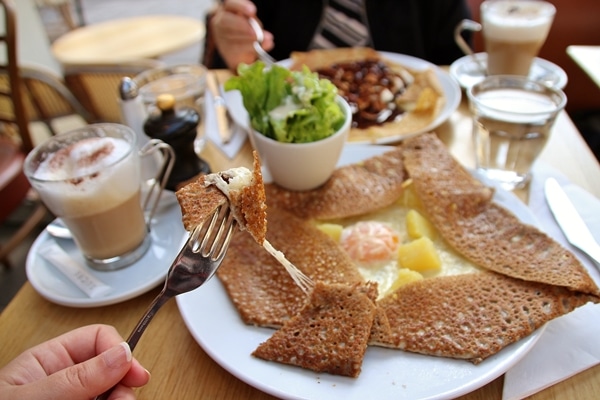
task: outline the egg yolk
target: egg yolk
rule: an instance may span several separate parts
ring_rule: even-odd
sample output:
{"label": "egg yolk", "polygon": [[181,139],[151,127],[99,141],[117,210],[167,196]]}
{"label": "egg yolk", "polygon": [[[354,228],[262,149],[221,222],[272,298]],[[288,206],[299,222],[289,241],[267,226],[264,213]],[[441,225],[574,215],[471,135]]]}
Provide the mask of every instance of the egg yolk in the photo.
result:
{"label": "egg yolk", "polygon": [[395,253],[398,247],[399,241],[399,236],[391,227],[386,224],[374,221],[363,221],[344,228],[341,235],[340,242],[344,250],[349,254],[352,259],[362,262],[384,261],[390,259]]}

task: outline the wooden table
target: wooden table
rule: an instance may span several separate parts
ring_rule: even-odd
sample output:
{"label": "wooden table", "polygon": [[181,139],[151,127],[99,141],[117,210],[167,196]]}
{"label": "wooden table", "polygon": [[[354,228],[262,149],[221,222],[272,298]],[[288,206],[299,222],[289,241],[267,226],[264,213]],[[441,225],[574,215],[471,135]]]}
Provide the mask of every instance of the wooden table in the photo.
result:
{"label": "wooden table", "polygon": [[172,15],[154,15],[111,20],[100,23],[87,25],[68,32],[55,41],[50,49],[58,61],[63,64],[96,64],[119,63],[142,59],[157,58],[198,43],[205,37],[205,26],[203,22],[194,18]]}
{"label": "wooden table", "polygon": [[[160,310],[135,349],[135,355],[152,374],[149,384],[137,390],[139,399],[267,399],[273,398],[230,375],[204,352],[189,333],[179,313],[175,301],[171,301]],[[123,336],[127,336],[158,291],[154,290],[131,300],[111,306],[87,309],[70,308],[56,305],[45,300],[35,292],[27,282],[0,316],[0,367],[26,349],[64,332],[86,324],[103,323],[114,325]],[[562,113],[556,123],[552,137],[540,158],[563,173],[575,183],[600,197],[600,166],[581,137],[566,113]],[[457,158],[469,166],[474,165],[470,144],[471,121],[464,98],[461,107],[436,131]],[[600,391],[600,364],[535,395],[530,399],[582,399],[595,398]],[[252,167],[251,146],[247,142],[242,152],[233,160],[228,160],[208,142],[202,155],[216,171],[234,166]],[[499,377],[483,387],[462,397],[463,400],[501,400],[503,377]]]}
{"label": "wooden table", "polygon": [[567,47],[567,53],[590,77],[600,88],[600,46],[594,46],[572,45]]}

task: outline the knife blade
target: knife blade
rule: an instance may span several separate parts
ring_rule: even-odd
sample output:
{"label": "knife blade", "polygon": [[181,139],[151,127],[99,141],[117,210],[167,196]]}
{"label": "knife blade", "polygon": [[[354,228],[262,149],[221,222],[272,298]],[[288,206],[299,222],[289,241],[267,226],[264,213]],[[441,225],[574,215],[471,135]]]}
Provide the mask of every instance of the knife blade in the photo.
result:
{"label": "knife blade", "polygon": [[597,266],[600,266],[600,246],[596,241],[588,227],[563,189],[554,178],[548,178],[545,183],[545,196],[548,204],[553,215],[561,229],[570,243],[585,253],[596,262]]}
{"label": "knife blade", "polygon": [[231,140],[231,131],[228,119],[228,112],[225,100],[221,95],[217,78],[213,72],[208,72],[206,80],[208,88],[213,97],[213,104],[215,109],[217,124],[219,135],[223,143],[226,144]]}

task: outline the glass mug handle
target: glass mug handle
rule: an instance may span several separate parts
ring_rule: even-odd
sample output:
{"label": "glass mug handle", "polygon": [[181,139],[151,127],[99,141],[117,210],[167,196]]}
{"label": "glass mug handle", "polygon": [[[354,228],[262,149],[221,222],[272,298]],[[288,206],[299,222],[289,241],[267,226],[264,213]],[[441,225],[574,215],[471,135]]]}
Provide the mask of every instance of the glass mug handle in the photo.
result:
{"label": "glass mug handle", "polygon": [[175,162],[175,153],[173,149],[169,144],[157,139],[150,139],[139,151],[140,158],[160,151],[162,155],[162,163],[159,168],[157,174],[150,187],[143,202],[143,209],[148,211],[148,206],[151,205],[150,212],[147,219],[147,224],[149,225],[156,211],[161,195],[165,188],[167,182],[169,178]]}
{"label": "glass mug handle", "polygon": [[475,21],[467,19],[463,19],[456,27],[454,31],[454,39],[459,48],[467,55],[471,57],[473,61],[477,64],[484,75],[487,75],[487,69],[476,56],[474,52],[467,43],[462,36],[462,31],[467,30],[474,32],[478,32],[482,30],[482,25]]}

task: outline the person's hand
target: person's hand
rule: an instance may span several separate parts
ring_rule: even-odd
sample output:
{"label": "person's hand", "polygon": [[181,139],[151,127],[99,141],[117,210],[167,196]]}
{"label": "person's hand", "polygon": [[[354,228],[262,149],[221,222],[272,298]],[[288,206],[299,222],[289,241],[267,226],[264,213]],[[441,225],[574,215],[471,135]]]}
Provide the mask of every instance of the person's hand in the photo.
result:
{"label": "person's hand", "polygon": [[116,385],[109,399],[129,400],[136,398],[133,388],[145,385],[151,376],[132,356],[128,345],[113,327],[105,325],[91,325],[76,329],[25,351],[0,370],[0,399],[52,400],[57,399],[89,399],[99,395]]}
{"label": "person's hand", "polygon": [[[253,42],[257,39],[254,31],[248,22],[248,18],[256,18],[256,7],[250,0],[225,0],[216,10],[209,22],[209,27],[216,46],[223,59],[229,68],[235,71],[239,63],[244,63],[249,64],[253,62],[258,58],[253,47]],[[273,36],[269,31],[264,31],[264,40],[262,46],[266,51],[270,51],[274,46]]]}

